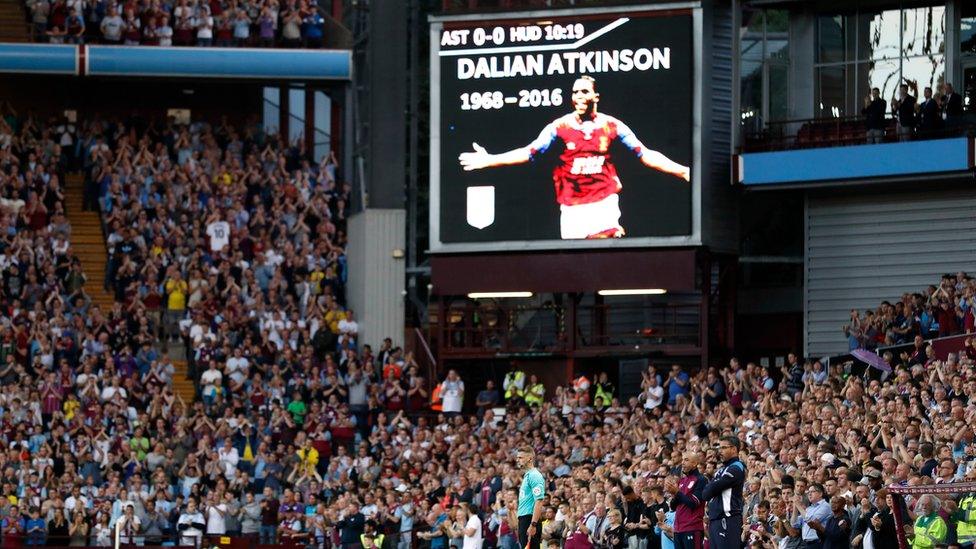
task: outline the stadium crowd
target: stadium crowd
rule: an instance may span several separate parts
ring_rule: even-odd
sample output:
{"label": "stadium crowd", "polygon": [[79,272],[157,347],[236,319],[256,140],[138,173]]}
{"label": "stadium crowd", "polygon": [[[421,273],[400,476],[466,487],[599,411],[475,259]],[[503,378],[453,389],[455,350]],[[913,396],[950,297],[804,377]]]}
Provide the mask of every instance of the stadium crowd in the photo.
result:
{"label": "stadium crowd", "polygon": [[158,0],[120,3],[106,0],[26,0],[31,23],[30,34],[32,41],[58,43],[97,43],[110,45],[254,47],[321,48],[324,42],[326,21],[317,3],[304,0]]}
{"label": "stadium crowd", "polygon": [[[0,263],[3,267],[0,357],[0,527],[6,543],[110,546],[116,525],[123,543],[200,543],[209,536],[242,535],[260,543],[287,542],[318,546],[449,549],[514,548],[517,492],[524,471],[516,463],[517,449],[532,448],[544,477],[542,535],[545,548],[643,549],[672,546],[676,537],[703,530],[700,474],[710,478],[730,450],[745,463],[745,496],[730,505],[727,520],[744,520],[743,542],[750,547],[895,547],[890,484],[923,487],[976,478],[976,455],[972,427],[976,419],[976,366],[972,352],[920,362],[906,355],[891,358],[893,372],[800,360],[792,354],[781,368],[734,361],[693,374],[677,366],[645,371],[638,396],[623,401],[605,373],[590,382],[548,388],[515,366],[499,387],[467,387],[457,371],[432,384],[409,356],[387,339],[374,350],[359,340],[357,318],[345,305],[345,203],[349,189],[336,179],[334,157],[314,162],[302,147],[265,134],[258,125],[93,120],[79,124],[7,118],[0,129]],[[70,246],[61,185],[65,170],[76,168],[87,174],[87,207],[102,210],[111,253],[106,281],[87,281]],[[909,500],[910,538],[918,548],[976,541],[976,497],[925,494]],[[174,339],[184,344],[200,398],[185,403],[172,389]],[[84,287],[105,282],[117,300],[109,312],[93,305]]]}
{"label": "stadium crowd", "polygon": [[[876,309],[863,311],[851,310],[850,323],[843,326],[843,332],[848,339],[850,350],[862,348],[872,350],[883,347],[912,343],[918,337],[926,339],[972,333],[976,330],[976,280],[962,271],[953,275],[947,274],[942,277],[938,285],[931,285],[919,292],[903,294],[895,304],[885,300]],[[923,355],[922,359],[927,360],[931,358]]]}

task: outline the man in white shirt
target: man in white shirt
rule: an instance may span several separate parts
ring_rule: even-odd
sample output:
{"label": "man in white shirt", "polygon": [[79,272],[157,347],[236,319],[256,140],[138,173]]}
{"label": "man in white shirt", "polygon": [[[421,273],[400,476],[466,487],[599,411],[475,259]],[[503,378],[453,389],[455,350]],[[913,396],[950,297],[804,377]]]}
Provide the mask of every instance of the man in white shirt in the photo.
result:
{"label": "man in white shirt", "polygon": [[348,335],[353,338],[357,337],[358,333],[358,322],[355,321],[353,316],[354,312],[352,309],[347,309],[346,314],[344,319],[339,321],[338,326],[340,334]]}
{"label": "man in white shirt", "polygon": [[237,467],[240,457],[237,450],[232,444],[231,438],[225,438],[224,445],[218,451],[218,456],[220,463],[223,466],[226,479],[233,480],[237,475]]}
{"label": "man in white shirt", "polygon": [[442,411],[446,414],[459,414],[462,408],[463,400],[464,385],[456,371],[452,369],[449,372],[447,377],[441,386]]}
{"label": "man in white shirt", "polygon": [[87,510],[88,506],[88,499],[81,495],[81,490],[80,486],[76,485],[72,487],[71,495],[64,501],[64,507],[67,518],[69,521],[76,509]]}
{"label": "man in white shirt", "polygon": [[180,545],[199,547],[205,525],[205,518],[198,510],[195,502],[190,501],[185,510],[179,517],[177,523],[177,529],[180,533]]}
{"label": "man in white shirt", "polygon": [[123,514],[119,519],[117,526],[119,534],[119,538],[120,544],[135,544],[137,535],[139,534],[141,527],[141,521],[135,513],[134,504],[127,504]]}
{"label": "man in white shirt", "polygon": [[226,534],[226,525],[225,516],[227,512],[227,505],[222,502],[216,502],[212,492],[207,496],[206,515],[207,521],[206,534],[211,535],[222,536]]}
{"label": "man in white shirt", "polygon": [[462,549],[482,549],[483,544],[482,523],[476,513],[469,511],[469,517],[463,531],[463,545]]}
{"label": "man in white shirt", "polygon": [[642,396],[645,410],[654,410],[662,404],[664,396],[664,389],[659,385],[656,374],[652,374],[648,379],[648,385]]}
{"label": "man in white shirt", "polygon": [[230,226],[226,221],[218,220],[209,224],[206,230],[207,234],[210,238],[210,247],[212,252],[219,252],[228,245],[230,234]]}
{"label": "man in white shirt", "polygon": [[100,28],[104,39],[107,43],[114,44],[119,44],[121,40],[122,29],[124,25],[123,19],[119,15],[114,3],[109,5],[108,15],[103,18],[100,24]]}
{"label": "man in white shirt", "polygon": [[123,398],[126,398],[127,394],[126,390],[119,386],[119,377],[113,377],[110,385],[103,388],[100,394],[100,399],[103,403],[112,400],[119,393]]}
{"label": "man in white shirt", "polygon": [[249,372],[249,366],[248,359],[242,356],[242,348],[236,347],[233,352],[233,356],[227,359],[226,363],[225,372],[232,381],[236,384],[242,384],[247,379]]}
{"label": "man in white shirt", "polygon": [[202,395],[207,406],[212,405],[217,396],[222,384],[222,373],[216,367],[216,361],[211,360],[208,369],[201,375]]}

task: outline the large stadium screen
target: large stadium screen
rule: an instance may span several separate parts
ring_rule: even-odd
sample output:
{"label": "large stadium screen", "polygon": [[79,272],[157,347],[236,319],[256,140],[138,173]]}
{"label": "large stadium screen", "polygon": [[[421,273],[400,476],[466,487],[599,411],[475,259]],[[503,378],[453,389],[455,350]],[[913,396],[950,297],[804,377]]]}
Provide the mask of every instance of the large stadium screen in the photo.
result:
{"label": "large stadium screen", "polygon": [[693,57],[692,14],[686,11],[639,11],[516,19],[437,20],[432,27],[432,245],[434,249],[501,249],[674,243],[674,237],[687,237],[693,233]]}

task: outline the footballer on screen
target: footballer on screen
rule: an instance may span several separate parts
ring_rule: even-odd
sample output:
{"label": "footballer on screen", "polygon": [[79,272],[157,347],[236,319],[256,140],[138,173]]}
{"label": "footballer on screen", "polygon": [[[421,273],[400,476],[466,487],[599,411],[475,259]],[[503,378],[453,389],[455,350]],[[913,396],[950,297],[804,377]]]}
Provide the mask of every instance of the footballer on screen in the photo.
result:
{"label": "footballer on screen", "polygon": [[609,151],[610,144],[617,138],[639,157],[644,165],[690,182],[690,168],[679,164],[656,151],[647,149],[628,126],[614,117],[598,112],[597,107],[600,97],[595,88],[595,79],[589,76],[582,76],[575,81],[572,90],[573,112],[558,118],[546,126],[537,138],[526,146],[492,155],[476,143],[472,144],[474,151],[460,154],[458,159],[465,171],[526,163],[549,148],[558,137],[564,144],[559,165],[554,169],[553,176],[557,201],[561,209],[560,230],[562,239],[619,238],[626,233],[620,224],[619,193],[622,187]]}

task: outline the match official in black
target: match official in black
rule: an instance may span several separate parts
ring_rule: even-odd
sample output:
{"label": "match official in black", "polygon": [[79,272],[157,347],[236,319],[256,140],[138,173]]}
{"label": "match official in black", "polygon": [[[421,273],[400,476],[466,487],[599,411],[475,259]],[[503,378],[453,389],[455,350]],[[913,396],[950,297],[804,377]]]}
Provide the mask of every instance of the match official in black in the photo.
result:
{"label": "match official in black", "polygon": [[740,443],[736,437],[726,436],[719,441],[719,452],[724,464],[717,471],[712,481],[705,486],[702,498],[707,501],[707,513],[709,520],[709,549],[740,549],[743,520],[743,490],[746,474],[745,465],[738,458]]}

